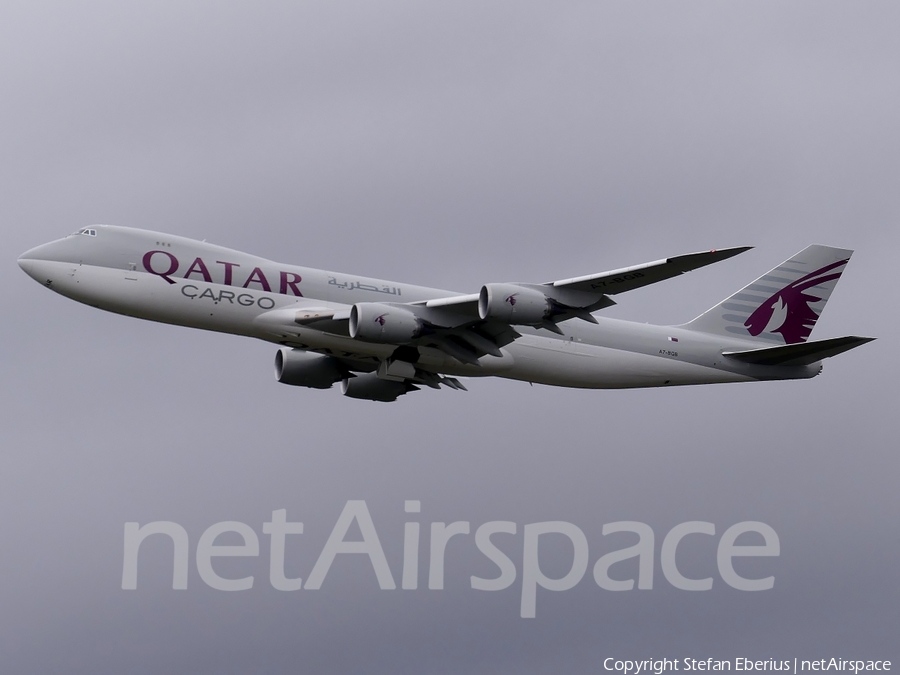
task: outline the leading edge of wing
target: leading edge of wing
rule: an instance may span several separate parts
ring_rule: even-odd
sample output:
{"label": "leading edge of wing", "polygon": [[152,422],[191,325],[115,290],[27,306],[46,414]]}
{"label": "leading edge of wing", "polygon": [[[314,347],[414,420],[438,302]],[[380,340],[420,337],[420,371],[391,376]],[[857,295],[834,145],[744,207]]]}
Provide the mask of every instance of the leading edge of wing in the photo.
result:
{"label": "leading edge of wing", "polygon": [[674,277],[689,271],[722,261],[752,249],[751,246],[718,249],[681,255],[633,266],[595,274],[548,282],[543,285],[608,295],[612,295],[636,289]]}
{"label": "leading edge of wing", "polygon": [[478,309],[479,293],[454,296],[410,303],[414,305],[422,305],[431,309],[446,310],[475,320],[479,320]]}
{"label": "leading edge of wing", "polygon": [[[610,295],[621,293],[665,280],[695,269],[728,259],[753,248],[748,246],[706,251],[681,255],[620,269],[545,283],[543,286],[587,292],[597,296]],[[416,305],[423,305],[430,308],[448,310],[477,320],[479,293],[408,303]]]}

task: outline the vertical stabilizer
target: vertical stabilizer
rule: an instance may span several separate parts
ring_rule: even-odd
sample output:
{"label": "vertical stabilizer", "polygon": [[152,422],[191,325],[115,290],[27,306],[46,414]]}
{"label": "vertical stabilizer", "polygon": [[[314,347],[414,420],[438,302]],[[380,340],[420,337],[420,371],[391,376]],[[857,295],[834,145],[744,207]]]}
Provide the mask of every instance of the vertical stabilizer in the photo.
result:
{"label": "vertical stabilizer", "polygon": [[853,251],[818,245],[811,245],[682,327],[688,329],[708,333],[759,340],[772,345],[801,343],[807,340]]}

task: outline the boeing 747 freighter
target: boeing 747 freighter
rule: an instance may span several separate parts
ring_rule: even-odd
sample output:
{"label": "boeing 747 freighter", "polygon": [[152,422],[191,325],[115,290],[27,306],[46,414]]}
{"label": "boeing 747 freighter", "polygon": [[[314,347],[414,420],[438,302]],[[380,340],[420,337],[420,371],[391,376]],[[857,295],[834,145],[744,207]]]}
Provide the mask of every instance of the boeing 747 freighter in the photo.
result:
{"label": "boeing 747 freighter", "polygon": [[97,224],[23,253],[17,263],[36,281],[62,295],[100,309],[149,320],[253,337],[281,345],[274,359],[279,383],[324,390],[339,382],[346,397],[388,402],[422,387],[465,389],[458,377],[495,376],[555,386],[605,389],[810,378],[822,371],[821,361],[874,339],[852,336],[813,341],[807,340],[853,251],[812,244],[693,320],[678,326],[654,326],[595,315],[615,303],[613,297],[737,255],[748,247],[722,249],[677,256],[627,268],[544,283],[487,283],[474,293],[465,294],[279,263],[208,243],[140,229]]}

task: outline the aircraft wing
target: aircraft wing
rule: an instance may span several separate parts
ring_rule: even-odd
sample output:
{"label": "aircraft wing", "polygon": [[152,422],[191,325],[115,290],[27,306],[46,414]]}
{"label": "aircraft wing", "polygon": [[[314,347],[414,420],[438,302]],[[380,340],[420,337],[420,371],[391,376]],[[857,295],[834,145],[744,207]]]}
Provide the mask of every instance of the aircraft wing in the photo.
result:
{"label": "aircraft wing", "polygon": [[[753,247],[732,247],[676,256],[625,268],[540,284],[565,291],[575,291],[597,296],[618,294],[672,278],[692,270],[725,260],[751,249]],[[474,318],[478,317],[478,305],[480,294],[476,293],[414,303],[433,308],[445,308]],[[611,299],[600,303],[599,296],[595,302],[608,306],[615,304]],[[521,284],[534,288],[534,284]]]}
{"label": "aircraft wing", "polygon": [[532,326],[563,334],[557,324],[574,317],[597,323],[591,312],[616,304],[609,296],[649,285],[731,257],[750,248],[737,247],[684,255],[617,270],[541,284],[521,283],[484,284],[479,293],[406,303],[360,302],[346,310],[310,309],[300,310],[277,310],[267,313],[268,319],[283,327],[291,323],[365,341],[412,347],[434,347],[463,363],[478,365],[478,359],[486,355],[503,357],[500,348],[520,337],[515,326]]}
{"label": "aircraft wing", "polygon": [[554,288],[564,288],[587,292],[599,292],[609,295],[621,293],[662,281],[695,269],[727,259],[751,249],[753,247],[734,247],[688,254],[668,258],[630,267],[600,273],[546,283]]}

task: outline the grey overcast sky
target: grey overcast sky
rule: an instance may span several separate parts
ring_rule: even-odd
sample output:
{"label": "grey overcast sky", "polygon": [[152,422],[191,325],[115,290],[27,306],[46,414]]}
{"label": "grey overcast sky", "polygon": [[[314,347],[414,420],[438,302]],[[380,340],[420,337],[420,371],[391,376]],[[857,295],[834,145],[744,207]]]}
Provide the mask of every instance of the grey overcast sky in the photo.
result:
{"label": "grey overcast sky", "polygon": [[[9,673],[596,673],[606,658],[900,659],[898,446],[897,265],[900,206],[900,5],[893,1],[681,2],[271,2],[5,2],[0,5],[0,186],[3,220],[0,499],[0,669]],[[871,335],[881,339],[831,361],[816,380],[639,391],[571,391],[498,380],[471,381],[469,393],[425,390],[388,406],[278,385],[272,377],[273,345],[105,314],[43,290],[18,269],[18,253],[94,222],[169,231],[288,262],[471,292],[487,281],[560,279],[712,247],[755,245],[742,256],[621,298],[608,315],[662,324],[686,321],[811,242],[856,249],[814,336]],[[269,539],[262,526],[278,508],[306,528],[287,544],[287,576],[307,578],[347,500],[365,500],[398,586],[406,521],[423,525],[419,590],[381,590],[366,556],[339,555],[319,590],[276,591],[269,582]],[[566,520],[584,531],[591,552],[587,575],[568,592],[538,591],[536,619],[519,618],[524,526]],[[654,589],[613,592],[598,588],[591,571],[600,556],[631,544],[628,535],[602,535],[603,524],[625,520],[649,524],[656,536]],[[203,530],[220,521],[243,521],[260,537],[260,556],[215,562],[222,576],[254,576],[253,589],[234,593],[212,590],[199,576],[193,552]],[[728,526],[758,520],[777,531],[782,554],[734,563],[747,577],[775,576],[773,589],[754,593],[731,589],[716,568],[716,543]],[[138,590],[121,590],[125,522],[173,521],[187,529],[191,550],[188,589],[172,590],[172,546],[160,537],[141,546]],[[514,585],[497,593],[471,589],[470,576],[490,577],[498,571],[474,546],[474,528],[495,520],[516,522],[518,532],[495,539],[520,571]],[[694,520],[714,523],[716,536],[689,535],[679,549],[678,566],[688,578],[713,577],[713,589],[694,593],[671,587],[659,568],[660,544],[674,525]],[[468,520],[473,531],[447,546],[444,591],[427,589],[429,525]],[[560,534],[541,538],[541,569],[558,578],[572,565],[572,545]],[[633,559],[612,568],[618,579],[636,578]],[[420,515],[403,513],[410,499],[422,500]]]}

